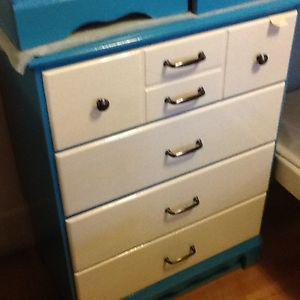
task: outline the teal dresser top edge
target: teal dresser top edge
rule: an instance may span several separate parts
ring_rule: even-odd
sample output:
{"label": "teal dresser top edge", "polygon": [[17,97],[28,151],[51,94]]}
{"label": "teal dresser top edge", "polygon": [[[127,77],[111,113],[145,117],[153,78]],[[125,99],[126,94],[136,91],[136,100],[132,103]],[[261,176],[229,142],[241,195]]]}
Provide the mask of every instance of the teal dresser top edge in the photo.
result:
{"label": "teal dresser top edge", "polygon": [[132,14],[138,14],[148,16],[154,18],[159,18],[183,13],[188,11],[188,0],[163,0],[163,6],[161,0],[115,0],[111,1],[99,0],[0,0],[0,25],[15,46],[23,50],[33,49],[32,48],[62,40],[83,26],[97,22],[111,22]]}
{"label": "teal dresser top edge", "polygon": [[44,70],[82,61],[85,60],[113,54],[174,39],[201,32],[235,24],[242,22],[248,21],[266,16],[300,8],[300,0],[262,0],[257,2],[243,4],[223,10],[219,10],[203,14],[191,19],[180,21],[170,24],[157,26],[155,27],[107,38],[103,40],[95,42],[46,56],[34,58],[28,67],[39,70]]}

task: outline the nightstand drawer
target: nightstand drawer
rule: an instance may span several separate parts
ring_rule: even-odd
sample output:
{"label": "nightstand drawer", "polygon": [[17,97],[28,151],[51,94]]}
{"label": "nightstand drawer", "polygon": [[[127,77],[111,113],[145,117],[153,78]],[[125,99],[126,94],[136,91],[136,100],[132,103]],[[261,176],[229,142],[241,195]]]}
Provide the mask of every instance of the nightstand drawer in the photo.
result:
{"label": "nightstand drawer", "polygon": [[146,89],[147,112],[146,114],[147,122],[177,114],[202,106],[206,105],[215,101],[222,99],[223,95],[223,75],[224,71],[221,69],[213,69],[215,70],[205,72],[200,74],[179,80],[174,81],[170,83],[159,85]]}
{"label": "nightstand drawer", "polygon": [[189,112],[178,116],[157,122],[56,154],[56,158],[64,208],[67,216],[137,191],[152,185],[231,156],[269,142],[275,140],[284,87],[283,83],[274,86]]}
{"label": "nightstand drawer", "polygon": [[[259,234],[260,230],[264,204],[265,195],[261,195],[246,202],[185,228],[153,241],[142,245],[111,259],[78,273],[75,273],[75,280],[77,288],[77,293],[80,300],[114,300],[123,298],[154,283],[181,271],[232,247],[241,243]],[[181,262],[175,263],[181,258]]]}
{"label": "nightstand drawer", "polygon": [[218,30],[179,39],[169,42],[162,43],[145,49],[146,61],[146,83],[149,86],[165,82],[170,80],[182,78],[191,75],[210,69],[221,67],[223,68],[225,58],[226,48],[227,34],[225,30]]}
{"label": "nightstand drawer", "polygon": [[229,28],[228,45],[228,55],[226,64],[225,87],[225,97],[227,97],[277,82],[282,81],[286,79],[297,14],[296,11],[272,16],[234,26]]}
{"label": "nightstand drawer", "polygon": [[44,72],[43,75],[46,97],[52,131],[55,149],[60,150],[139,125],[145,122],[145,102],[144,79],[144,60],[142,51],[134,51],[126,53],[106,57],[55,69]]}
{"label": "nightstand drawer", "polygon": [[274,142],[262,147],[188,174],[111,203],[71,218],[66,221],[68,236],[73,262],[74,271],[78,272],[95,264],[108,259],[137,246],[198,221],[234,205],[267,191],[274,150]]}

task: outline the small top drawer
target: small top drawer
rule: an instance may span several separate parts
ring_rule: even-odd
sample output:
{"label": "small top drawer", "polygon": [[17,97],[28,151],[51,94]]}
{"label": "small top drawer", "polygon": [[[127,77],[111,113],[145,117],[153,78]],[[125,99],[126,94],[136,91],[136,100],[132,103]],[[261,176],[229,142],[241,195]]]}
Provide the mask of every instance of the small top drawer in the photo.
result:
{"label": "small top drawer", "polygon": [[133,127],[145,122],[144,60],[142,51],[133,51],[76,64],[47,71],[43,73],[44,85],[55,149],[60,150],[126,129]]}
{"label": "small top drawer", "polygon": [[147,106],[146,118],[148,122],[177,114],[203,106],[214,102],[223,98],[223,82],[224,78],[223,70],[219,68],[211,70],[179,80],[172,81],[172,82],[154,86],[146,89],[146,108]]}
{"label": "small top drawer", "polygon": [[297,14],[297,11],[286,13],[265,18],[231,27],[229,29],[228,52],[225,82],[225,97],[227,97],[257,88],[281,81],[286,79],[295,26]]}
{"label": "small top drawer", "polygon": [[225,56],[227,35],[225,30],[218,30],[210,32],[196,35],[169,42],[162,43],[145,49],[146,59],[146,83],[149,86],[190,75],[198,73],[204,70],[215,68],[223,65]]}

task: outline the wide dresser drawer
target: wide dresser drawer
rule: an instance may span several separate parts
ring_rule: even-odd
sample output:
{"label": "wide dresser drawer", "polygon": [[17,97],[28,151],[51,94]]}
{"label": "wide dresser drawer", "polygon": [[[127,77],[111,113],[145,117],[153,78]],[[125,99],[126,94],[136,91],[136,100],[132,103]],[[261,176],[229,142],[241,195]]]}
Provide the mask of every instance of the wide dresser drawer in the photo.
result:
{"label": "wide dresser drawer", "polygon": [[270,87],[229,100],[224,101],[171,118],[151,124],[68,150],[56,154],[58,172],[65,214],[69,216],[82,211],[177,176],[258,146],[275,140],[284,87],[283,83]]}
{"label": "wide dresser drawer", "polygon": [[137,246],[145,243],[175,230],[186,226],[241,202],[267,191],[274,152],[274,142],[191,173],[113,202],[82,214],[67,219],[66,223],[73,263],[75,273]]}
{"label": "wide dresser drawer", "polygon": [[[231,208],[195,224],[148,243],[142,245],[104,262],[78,273],[75,273],[75,280],[77,288],[77,293],[80,300],[92,300],[105,299],[109,300],[120,299],[176,273],[226,250],[251,238],[259,234],[264,204],[265,195],[261,195],[246,202]],[[182,258],[182,262],[176,262]]]}

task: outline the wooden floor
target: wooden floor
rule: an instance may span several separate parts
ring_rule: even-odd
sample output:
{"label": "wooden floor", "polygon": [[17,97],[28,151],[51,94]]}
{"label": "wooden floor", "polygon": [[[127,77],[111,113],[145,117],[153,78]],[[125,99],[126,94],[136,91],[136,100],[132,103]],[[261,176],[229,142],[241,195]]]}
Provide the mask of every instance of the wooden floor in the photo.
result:
{"label": "wooden floor", "polygon": [[[279,186],[276,183],[272,188],[270,194],[263,226],[264,247],[261,261],[257,264],[245,270],[237,270],[217,280],[177,298],[177,300],[191,300],[195,299],[208,300],[240,300],[244,299],[251,300],[262,300],[266,299],[283,300],[300,300],[300,203],[287,193]],[[0,300],[54,300],[58,299],[49,277],[34,249],[24,253],[0,259]]]}
{"label": "wooden floor", "polygon": [[245,270],[240,269],[231,273],[220,279],[210,283],[181,297],[176,300],[191,300],[195,299],[208,300],[239,300],[243,299],[252,300],[300,300],[300,202],[295,199],[278,185],[273,184],[269,198],[267,203],[266,212],[263,224],[263,234],[264,244],[261,262]]}

